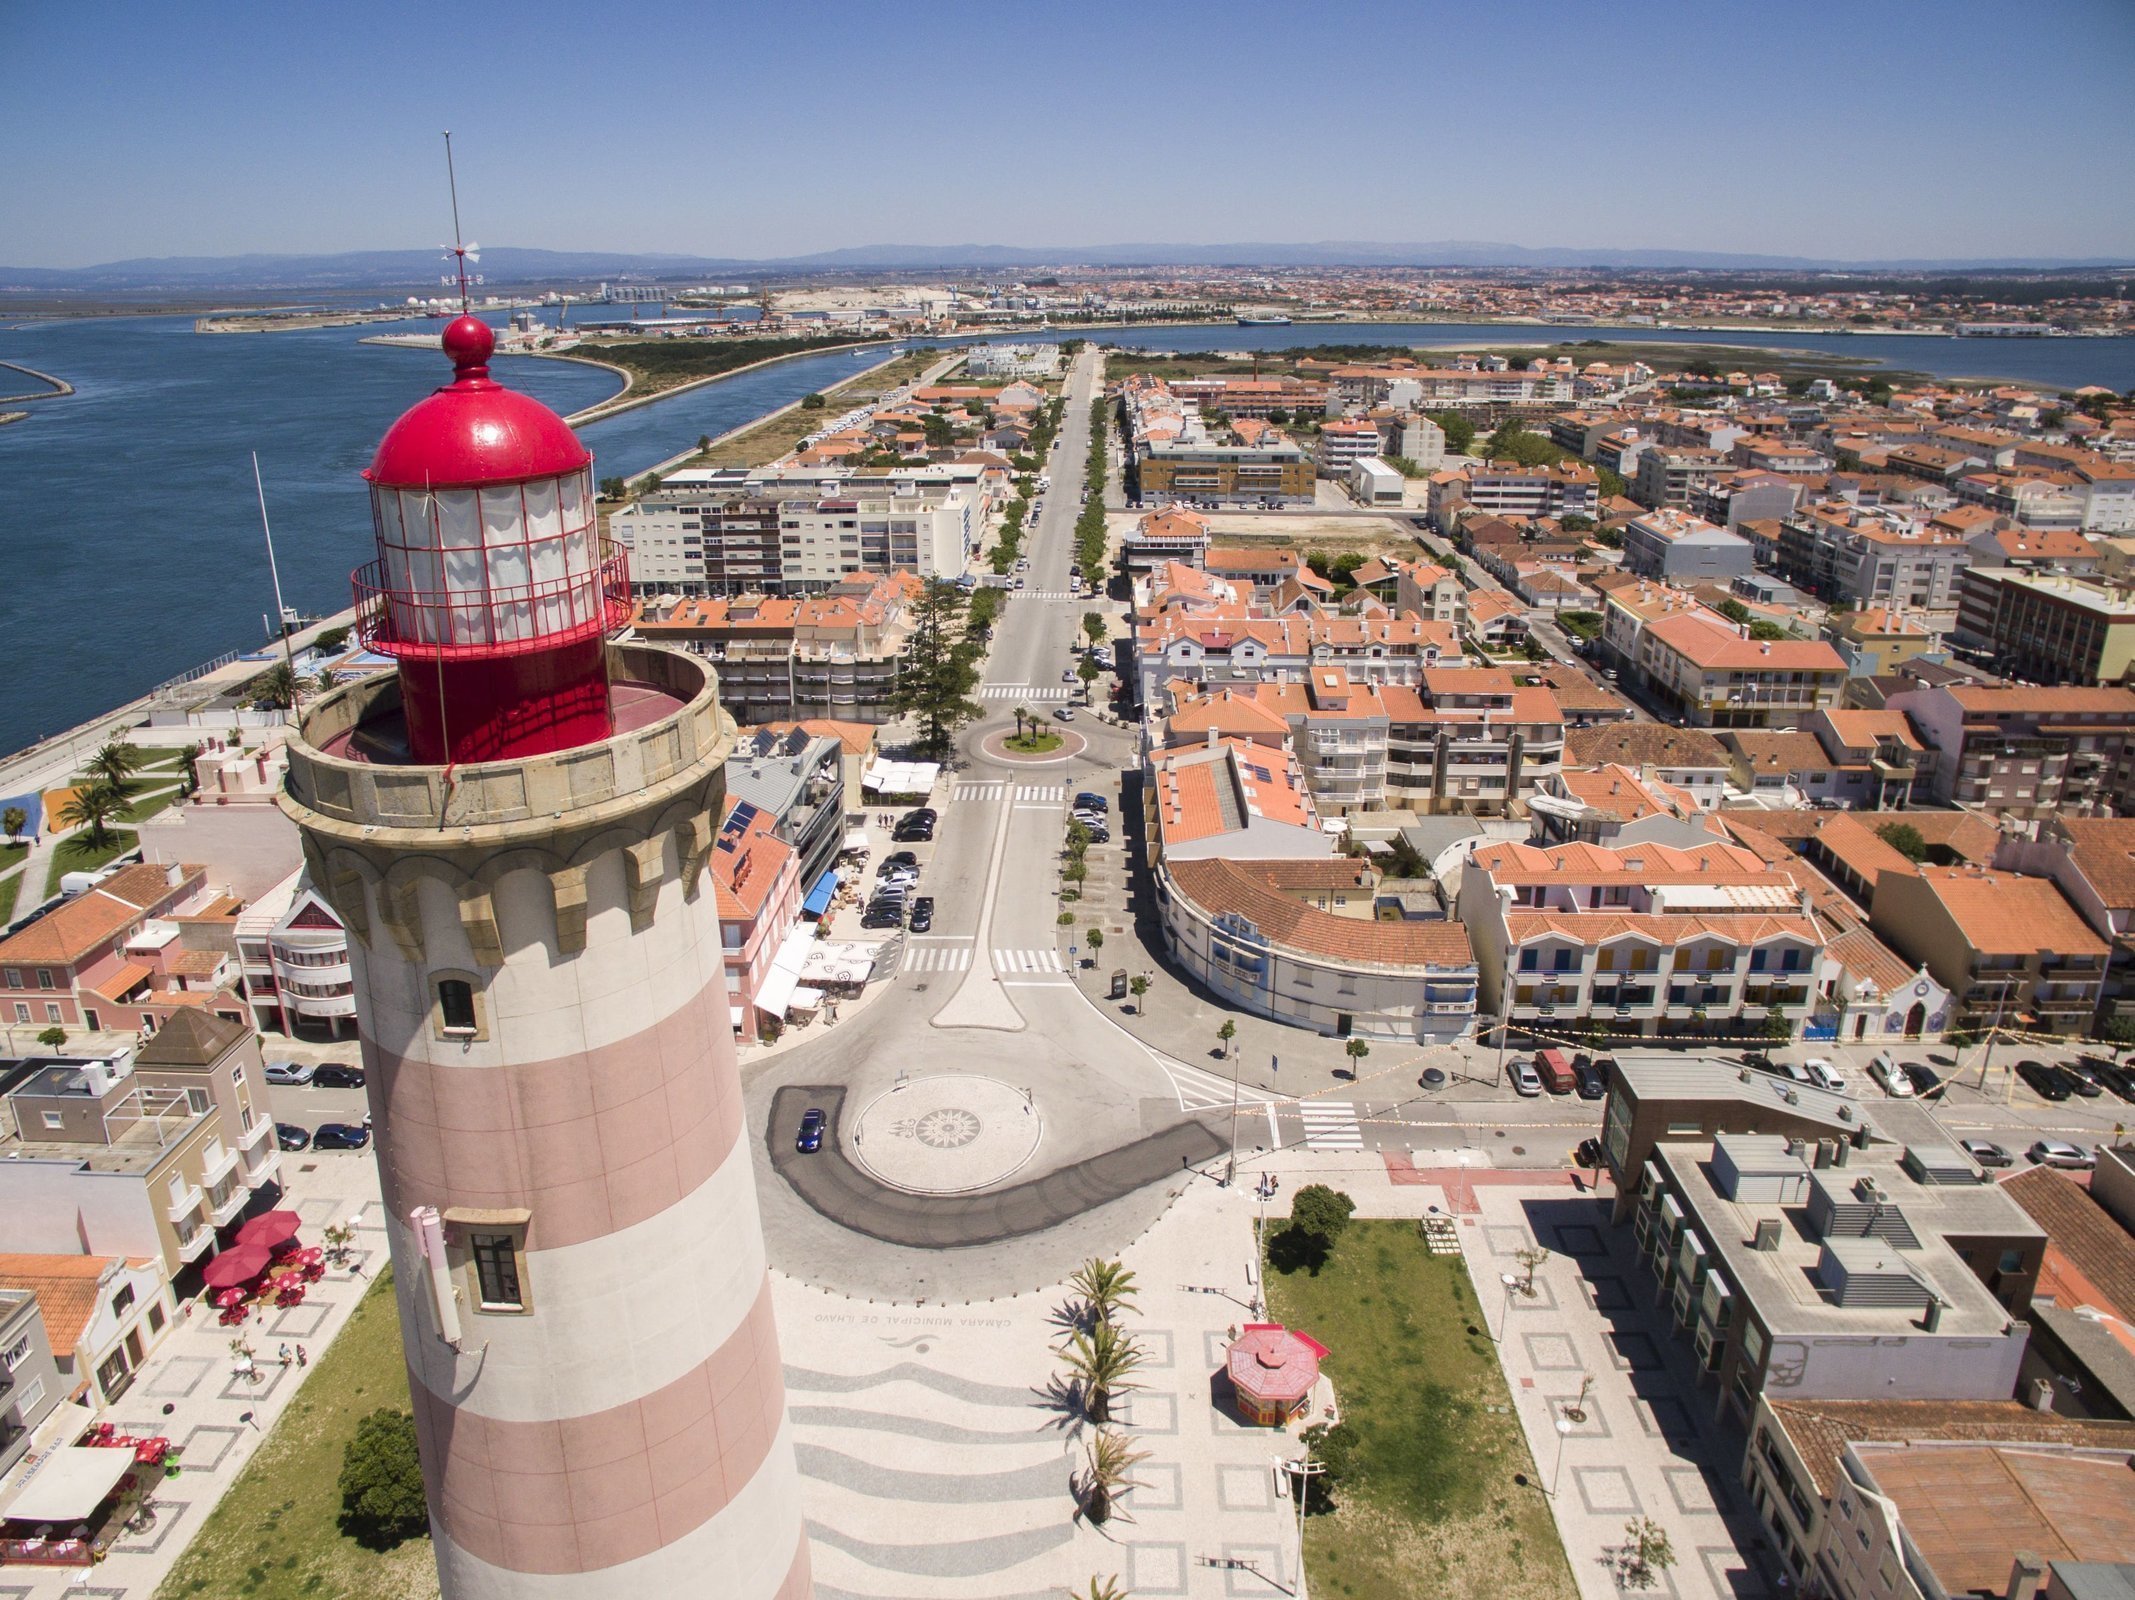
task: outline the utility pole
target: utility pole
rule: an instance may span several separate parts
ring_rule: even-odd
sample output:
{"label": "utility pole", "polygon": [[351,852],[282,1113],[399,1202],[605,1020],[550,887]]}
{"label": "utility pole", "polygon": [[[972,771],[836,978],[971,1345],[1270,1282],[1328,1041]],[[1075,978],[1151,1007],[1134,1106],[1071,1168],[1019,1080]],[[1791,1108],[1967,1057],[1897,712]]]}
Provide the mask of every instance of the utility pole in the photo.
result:
{"label": "utility pole", "polygon": [[1230,1062],[1233,1091],[1230,1124],[1230,1152],[1226,1170],[1225,1187],[1229,1186],[1234,1178],[1237,1155],[1240,1091],[1235,1040],[1227,1040],[1224,1045]]}
{"label": "utility pole", "polygon": [[1305,1570],[1304,1523],[1311,1479],[1326,1472],[1325,1463],[1312,1461],[1309,1440],[1304,1440],[1302,1456],[1285,1463],[1294,1480],[1293,1494],[1297,1504],[1297,1580],[1294,1594],[1301,1600],[1307,1596],[1307,1582]]}

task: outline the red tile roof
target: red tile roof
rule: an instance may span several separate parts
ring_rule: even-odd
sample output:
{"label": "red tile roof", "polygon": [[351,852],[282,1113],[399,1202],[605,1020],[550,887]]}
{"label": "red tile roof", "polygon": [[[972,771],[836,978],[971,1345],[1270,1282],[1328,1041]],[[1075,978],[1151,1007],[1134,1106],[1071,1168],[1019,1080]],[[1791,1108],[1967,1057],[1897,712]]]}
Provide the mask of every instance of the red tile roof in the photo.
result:
{"label": "red tile roof", "polygon": [[1264,863],[1213,859],[1168,862],[1168,870],[1178,891],[1208,914],[1234,913],[1247,919],[1274,945],[1310,956],[1374,968],[1469,968],[1474,956],[1466,929],[1458,922],[1384,922],[1334,915],[1288,897],[1263,873]]}

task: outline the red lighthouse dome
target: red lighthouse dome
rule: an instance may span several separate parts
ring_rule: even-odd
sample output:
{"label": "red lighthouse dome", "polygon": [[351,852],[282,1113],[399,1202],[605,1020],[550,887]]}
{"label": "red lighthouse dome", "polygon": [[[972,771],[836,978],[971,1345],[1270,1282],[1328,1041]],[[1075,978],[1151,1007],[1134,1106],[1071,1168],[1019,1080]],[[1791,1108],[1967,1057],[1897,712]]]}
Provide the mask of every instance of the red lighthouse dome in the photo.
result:
{"label": "red lighthouse dome", "polygon": [[487,375],[495,336],[479,319],[464,315],[446,328],[442,345],[455,364],[455,379],[410,409],[385,433],[369,469],[378,559],[354,574],[359,630],[370,648],[398,659],[409,752],[416,760],[437,763],[493,760],[570,748],[606,737],[612,730],[605,662],[605,636],[628,617],[624,556],[599,538],[591,476],[592,458],[563,419],[536,400],[505,388]]}

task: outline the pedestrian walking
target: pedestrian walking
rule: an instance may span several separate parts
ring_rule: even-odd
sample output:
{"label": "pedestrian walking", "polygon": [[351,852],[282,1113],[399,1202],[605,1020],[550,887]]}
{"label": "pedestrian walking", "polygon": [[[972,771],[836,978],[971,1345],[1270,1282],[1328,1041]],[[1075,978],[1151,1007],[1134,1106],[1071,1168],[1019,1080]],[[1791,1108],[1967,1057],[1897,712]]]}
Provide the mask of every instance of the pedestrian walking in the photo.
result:
{"label": "pedestrian walking", "polygon": [[308,1365],[308,1357],[305,1346],[299,1342],[295,1348],[297,1366],[301,1369]]}
{"label": "pedestrian walking", "polygon": [[290,1366],[292,1359],[292,1351],[290,1345],[285,1342],[279,1346],[279,1363],[285,1369]]}

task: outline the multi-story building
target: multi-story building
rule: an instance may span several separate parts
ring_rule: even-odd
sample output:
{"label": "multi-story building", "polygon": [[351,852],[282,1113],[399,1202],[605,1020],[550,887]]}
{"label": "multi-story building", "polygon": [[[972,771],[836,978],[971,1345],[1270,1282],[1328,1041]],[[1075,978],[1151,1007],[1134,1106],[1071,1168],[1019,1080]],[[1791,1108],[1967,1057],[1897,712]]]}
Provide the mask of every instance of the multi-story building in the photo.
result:
{"label": "multi-story building", "polygon": [[971,377],[1031,380],[1043,380],[1058,376],[1062,352],[1057,344],[1013,344],[989,343],[972,346],[966,358],[966,369]]}
{"label": "multi-story building", "polygon": [[[1746,1427],[1765,1395],[1795,1400],[2004,1400],[2013,1393],[2026,1348],[2025,1314],[2046,1243],[2043,1231],[1948,1139],[1902,1147],[1874,1140],[1856,1108],[1835,1106],[1844,1132],[1817,1137],[1795,1130],[1722,1133],[1712,1139],[1662,1136],[1637,1166],[1619,1176],[1619,1208],[1630,1201],[1637,1253],[1671,1311],[1676,1332],[1692,1346],[1715,1413]],[[1619,1073],[1639,1099],[1686,1097],[1695,1086],[1671,1087],[1669,1069],[1640,1067]],[[1742,1088],[1784,1111],[1811,1097],[1808,1087],[1741,1068],[1755,1079]],[[1603,1140],[1613,1171],[1618,1127],[1636,1114],[1610,1096]],[[1762,1127],[1785,1126],[1768,1112]]]}
{"label": "multi-story building", "polygon": [[1547,466],[1525,467],[1512,463],[1475,463],[1461,469],[1441,471],[1430,478],[1427,503],[1431,522],[1440,532],[1451,533],[1462,516],[1472,513],[1526,520],[1543,517],[1595,516],[1598,503],[1598,479],[1592,467],[1583,462],[1569,461]]}
{"label": "multi-story building", "polygon": [[[159,1261],[161,1271],[175,1278],[215,1247],[218,1232],[242,1216],[253,1193],[275,1182],[280,1159],[263,1089],[249,1093],[250,1126],[225,1120],[223,1107],[243,1086],[212,1084],[208,1070],[165,1053],[138,1071],[133,1057],[56,1061],[41,1067],[6,1096],[14,1130],[0,1139],[0,1211],[9,1217],[9,1241],[33,1251],[93,1252]],[[250,1031],[239,1026],[233,1034],[205,1030],[195,1056],[210,1054],[218,1042],[229,1059],[236,1041],[250,1042]]]}
{"label": "multi-story building", "polygon": [[[753,592],[779,594],[788,591],[781,532],[781,502],[770,498],[716,498],[694,489],[655,491],[616,511],[610,518],[611,536],[629,552],[633,594],[643,597],[663,595],[698,596]],[[811,581],[797,577],[790,581],[796,589],[809,588]]]}
{"label": "multi-story building", "polygon": [[962,576],[979,541],[980,507],[978,500],[958,487],[937,495],[899,492],[781,503],[779,514],[782,580],[787,590],[833,584],[857,572],[880,574],[911,572],[924,579]]}
{"label": "multi-story building", "polygon": [[[79,1394],[100,1409],[115,1404],[131,1387],[144,1361],[177,1322],[177,1307],[161,1263],[77,1248],[0,1254],[0,1294],[22,1294],[34,1298],[44,1325],[55,1386],[61,1397]],[[7,1407],[7,1397],[0,1394],[0,1408]]]}
{"label": "multi-story building", "polygon": [[1962,1025],[1973,1029],[2002,1026],[2048,1033],[2087,1033],[2103,999],[2111,946],[2088,926],[2053,881],[1969,865],[1882,871],[1874,881],[1870,926],[1900,955],[1919,964],[1950,991]]}
{"label": "multi-story building", "polygon": [[1778,557],[1783,577],[1824,597],[1858,607],[1876,606],[1914,610],[1948,610],[1956,607],[1958,576],[1970,562],[1971,550],[1966,535],[1901,516],[1886,508],[1824,503],[1805,507],[1784,522]]}
{"label": "multi-story building", "polygon": [[35,1429],[67,1395],[56,1363],[37,1294],[26,1288],[0,1288],[0,1483],[31,1448]]}
{"label": "multi-story building", "polygon": [[55,1025],[71,1030],[150,1031],[179,1008],[204,1004],[242,1020],[246,1008],[235,992],[237,965],[211,952],[186,949],[171,919],[223,899],[207,886],[200,866],[143,864],[123,868],[0,944],[0,1007],[13,1025]]}
{"label": "multi-story building", "polygon": [[1177,606],[1137,618],[1132,648],[1136,703],[1147,706],[1172,679],[1183,678],[1213,686],[1261,682],[1301,682],[1314,666],[1341,666],[1359,683],[1418,685],[1428,670],[1465,664],[1456,626],[1411,615],[1347,614],[1311,610],[1270,617],[1263,608],[1232,604],[1212,606]]}
{"label": "multi-story building", "polygon": [[1890,694],[1884,708],[1902,712],[1934,759],[1926,772],[1927,796],[1940,803],[2031,818],[2062,811],[2075,814],[2126,813],[2135,799],[2135,689],[2120,687],[1992,687],[1952,682]]}
{"label": "multi-story building", "polygon": [[2022,681],[2051,684],[2124,684],[2135,670],[2135,593],[2058,571],[1971,566],[1962,575],[1956,631],[1957,641],[1987,651],[1999,670]]}
{"label": "multi-story building", "polygon": [[727,795],[733,802],[746,802],[769,819],[773,832],[797,852],[799,881],[805,895],[832,869],[845,837],[844,749],[841,740],[797,727],[783,732],[761,729],[738,735],[726,762],[725,781]]}
{"label": "multi-story building", "polygon": [[355,1008],[347,932],[326,900],[310,888],[302,868],[238,914],[236,938],[246,997],[257,1029],[299,1037],[337,1039],[355,1037]]}
{"label": "multi-story building", "polygon": [[1640,452],[1630,486],[1630,493],[1639,503],[1653,509],[1668,508],[1688,510],[1703,484],[1732,470],[1734,465],[1722,450],[1696,448],[1656,447]]}
{"label": "multi-story building", "polygon": [[1241,442],[1198,439],[1152,442],[1133,458],[1139,502],[1185,500],[1206,504],[1275,505],[1312,501],[1316,493],[1315,461],[1291,440],[1276,435],[1249,446]]}
{"label": "multi-story building", "polygon": [[1937,652],[1940,644],[1927,628],[1888,607],[1876,606],[1838,614],[1826,624],[1825,635],[1846,659],[1851,676],[1877,676],[1897,673],[1907,661]]}
{"label": "multi-story building", "polygon": [[1795,1033],[1817,998],[1826,937],[1795,880],[1740,846],[1718,841],[1682,848],[1652,843],[1610,849],[1581,843],[1547,848],[1507,841],[1476,849],[1462,877],[1458,912],[1476,947],[1483,1009],[1523,1027],[1568,1030],[1590,1017],[1613,1036],[1738,1036],[1783,1021]]}
{"label": "multi-story building", "polygon": [[1207,517],[1183,506],[1171,505],[1145,514],[1121,538],[1121,558],[1129,574],[1142,573],[1171,561],[1198,569],[1205,567],[1210,538]]}
{"label": "multi-story building", "polygon": [[1639,630],[1634,664],[1639,676],[1670,713],[1686,725],[1698,727],[1781,728],[1797,726],[1809,713],[1837,705],[1847,675],[1845,663],[1831,644],[1821,640],[1758,640],[1701,606],[1662,614]]}
{"label": "multi-story building", "polygon": [[1777,521],[1791,515],[1801,503],[1804,485],[1799,479],[1773,471],[1742,469],[1711,477],[1699,483],[1690,503],[1690,510],[1710,523],[1736,530],[1746,524]]}
{"label": "multi-story building", "polygon": [[1384,443],[1377,425],[1367,419],[1330,418],[1322,425],[1315,444],[1315,465],[1320,478],[1345,481],[1358,461],[1380,455]]}
{"label": "multi-story building", "polygon": [[1412,412],[1401,418],[1396,453],[1412,466],[1428,474],[1439,470],[1445,460],[1445,435],[1443,429],[1429,417],[1419,412]]}
{"label": "multi-story building", "polygon": [[1741,1479],[1795,1588],[1839,1600],[1934,1600],[1965,1594],[2060,1600],[2102,1600],[2125,1582],[2125,1557],[2135,1546],[2135,1501],[2124,1490],[2135,1456],[2135,1423],[2061,1414],[2008,1398],[1971,1400],[1799,1399],[1774,1392],[1760,1398]]}
{"label": "multi-story building", "polygon": [[1623,562],[1630,572],[1668,582],[1689,582],[1703,579],[1725,583],[1753,571],[1753,547],[1742,538],[1687,511],[1662,508],[1631,519],[1623,528]]}
{"label": "multi-story building", "polygon": [[718,899],[728,997],[736,1034],[745,1040],[774,1035],[783,1022],[783,1007],[776,1013],[761,1004],[776,961],[799,921],[801,894],[798,852],[774,832],[774,818],[746,801],[735,802],[716,836],[709,864]]}

